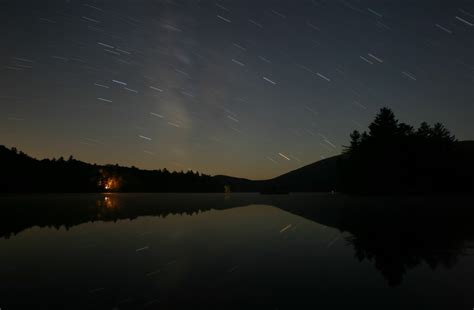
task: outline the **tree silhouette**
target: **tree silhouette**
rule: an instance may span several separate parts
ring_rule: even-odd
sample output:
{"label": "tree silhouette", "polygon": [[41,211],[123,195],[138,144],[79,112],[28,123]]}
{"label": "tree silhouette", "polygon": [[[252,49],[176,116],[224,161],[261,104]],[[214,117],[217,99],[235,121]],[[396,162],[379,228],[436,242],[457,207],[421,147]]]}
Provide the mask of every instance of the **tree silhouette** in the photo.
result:
{"label": "tree silhouette", "polygon": [[424,122],[423,121],[420,125],[420,126],[416,132],[416,136],[423,138],[430,138],[432,133],[432,129],[430,125],[428,123]]}
{"label": "tree silhouette", "polygon": [[350,139],[350,146],[345,150],[346,152],[355,151],[360,144],[361,142],[361,135],[359,131],[355,130],[350,134],[351,141]]}
{"label": "tree silhouette", "polygon": [[438,122],[439,123],[435,123],[435,124],[431,131],[431,138],[432,138],[440,142],[442,142],[451,143],[456,141],[456,139],[444,126],[444,125]]}
{"label": "tree silhouette", "polygon": [[210,176],[189,171],[185,172],[170,172],[166,169],[160,170],[142,170],[135,167],[124,167],[117,165],[99,165],[85,163],[75,159],[71,155],[66,161],[62,156],[58,159],[48,159],[38,160],[30,157],[14,148],[10,150],[0,145],[0,192],[95,192],[110,191],[133,192],[224,192],[224,183]]}
{"label": "tree silhouette", "polygon": [[398,121],[395,117],[394,113],[388,108],[383,107],[377,115],[375,119],[369,126],[369,134],[370,138],[375,139],[385,139],[390,137],[396,134],[398,126]]}
{"label": "tree silhouette", "polygon": [[421,123],[420,127],[416,130],[410,125],[400,122],[389,108],[383,107],[368,127],[370,131],[361,133],[355,129],[350,135],[350,145],[345,151],[345,157],[341,165],[342,169],[341,186],[343,190],[357,192],[391,192],[452,191],[456,186],[452,179],[456,180],[456,171],[460,169],[455,166],[456,156],[454,149],[456,138],[441,123],[437,123],[432,126],[425,122]]}
{"label": "tree silhouette", "polygon": [[397,132],[398,135],[403,137],[408,136],[409,136],[413,135],[414,131],[414,128],[411,126],[407,124],[403,123],[399,123],[398,125]]}

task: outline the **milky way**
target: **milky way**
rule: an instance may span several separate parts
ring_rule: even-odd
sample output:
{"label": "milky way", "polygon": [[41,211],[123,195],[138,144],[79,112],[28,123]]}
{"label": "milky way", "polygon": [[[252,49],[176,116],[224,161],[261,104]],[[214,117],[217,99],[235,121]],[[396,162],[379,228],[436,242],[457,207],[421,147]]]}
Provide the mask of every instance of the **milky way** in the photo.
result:
{"label": "milky way", "polygon": [[0,5],[1,28],[0,69],[0,144],[16,147],[38,158],[74,155],[77,159],[99,163],[115,163],[149,169],[194,170],[210,174],[223,174],[256,179],[269,178],[323,158],[339,154],[348,142],[348,133],[354,129],[364,129],[380,107],[389,106],[401,120],[417,125],[422,121],[442,121],[460,139],[474,139],[474,1],[321,1],[160,1],[156,0],[76,1],[39,1],[3,0]]}

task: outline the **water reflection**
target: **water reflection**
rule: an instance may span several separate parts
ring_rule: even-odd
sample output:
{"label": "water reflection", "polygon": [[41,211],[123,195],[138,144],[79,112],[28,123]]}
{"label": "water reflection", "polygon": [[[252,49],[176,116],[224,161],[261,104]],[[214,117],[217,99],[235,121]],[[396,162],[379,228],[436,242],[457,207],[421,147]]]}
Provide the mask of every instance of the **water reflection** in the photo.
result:
{"label": "water reflection", "polygon": [[455,265],[461,256],[473,254],[472,250],[474,243],[474,218],[473,197],[451,197],[447,196],[431,197],[413,196],[415,197],[380,197],[376,198],[364,197],[340,197],[340,201],[326,201],[325,207],[313,208],[302,205],[282,206],[285,210],[323,224],[351,233],[346,239],[354,248],[354,257],[361,262],[367,260],[373,263],[391,286],[397,286],[401,284],[404,277],[408,271],[425,263],[433,270],[442,267],[449,269]]}
{"label": "water reflection", "polygon": [[[406,273],[425,263],[434,270],[440,267],[450,268],[456,264],[461,256],[471,254],[474,236],[472,197],[354,197],[335,195],[308,195],[271,196],[249,194],[213,195],[194,194],[184,195],[162,194],[92,194],[90,195],[42,195],[26,197],[5,196],[1,198],[0,237],[8,239],[13,237],[26,229],[36,226],[42,227],[69,228],[83,223],[101,221],[107,222],[122,219],[134,219],[144,216],[166,217],[171,214],[193,215],[212,210],[224,210],[251,205],[269,205],[302,217],[311,221],[349,233],[345,239],[353,249],[355,259],[362,262],[370,261],[392,287],[401,284]],[[280,232],[295,228],[290,225],[282,228]]]}
{"label": "water reflection", "polygon": [[114,197],[115,196],[110,196],[104,195],[103,199],[98,199],[97,201],[97,205],[99,209],[116,209],[120,206],[118,206],[119,200]]}

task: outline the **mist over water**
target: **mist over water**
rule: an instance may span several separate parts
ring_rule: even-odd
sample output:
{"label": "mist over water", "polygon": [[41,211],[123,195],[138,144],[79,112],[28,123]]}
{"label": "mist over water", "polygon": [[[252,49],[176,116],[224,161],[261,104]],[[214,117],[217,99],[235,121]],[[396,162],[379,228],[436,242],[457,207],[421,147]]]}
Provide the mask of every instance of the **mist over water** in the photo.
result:
{"label": "mist over water", "polygon": [[147,307],[180,308],[237,308],[256,306],[266,309],[289,309],[302,306],[339,308],[356,307],[394,309],[421,306],[432,309],[465,308],[472,304],[474,281],[472,249],[474,230],[468,221],[473,212],[468,208],[473,199],[469,197],[426,197],[422,196],[364,197],[323,194],[295,194],[279,196],[251,194],[75,194],[23,196],[2,196],[0,286],[2,308],[33,306],[37,308],[104,309],[110,308],[127,309]]}

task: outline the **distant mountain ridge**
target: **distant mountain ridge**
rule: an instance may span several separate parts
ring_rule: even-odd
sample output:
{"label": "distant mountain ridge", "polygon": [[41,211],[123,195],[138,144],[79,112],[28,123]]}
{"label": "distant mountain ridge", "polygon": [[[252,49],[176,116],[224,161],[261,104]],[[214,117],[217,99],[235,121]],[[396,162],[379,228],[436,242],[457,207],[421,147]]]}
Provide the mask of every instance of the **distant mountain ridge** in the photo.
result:
{"label": "distant mountain ridge", "polygon": [[[259,192],[275,188],[290,192],[323,192],[338,191],[341,177],[341,161],[345,158],[345,154],[335,156],[315,162],[268,180],[252,180],[222,175],[209,176],[191,172],[181,173],[164,170],[143,170],[133,167],[123,167],[116,165],[103,165],[89,164],[71,158],[67,160],[37,160],[23,153],[0,146],[0,168],[2,172],[0,179],[0,192],[96,192],[109,191],[142,192],[224,192],[224,186],[228,185],[231,192]],[[462,166],[472,162],[474,157],[474,141],[460,141],[455,143],[456,153]],[[116,179],[123,183],[123,188],[107,189],[103,185],[111,179]],[[472,165],[464,169],[460,166],[459,173],[460,177],[473,179]]]}
{"label": "distant mountain ridge", "polygon": [[338,165],[343,155],[339,155],[324,159],[302,167],[279,176],[268,181],[278,186],[292,192],[328,192],[337,190],[339,174],[339,167]]}
{"label": "distant mountain ridge", "polygon": [[[348,156],[345,154],[341,154],[315,162],[291,171],[271,179],[255,181],[243,178],[238,178],[222,175],[214,176],[223,183],[229,184],[236,191],[243,191],[256,192],[264,190],[266,188],[276,188],[291,192],[323,192],[340,191],[341,179],[342,161]],[[466,140],[460,141],[454,143],[456,154],[459,162],[458,175],[461,177],[471,178],[471,182],[474,177],[474,173],[469,162],[474,163],[474,140]]]}

